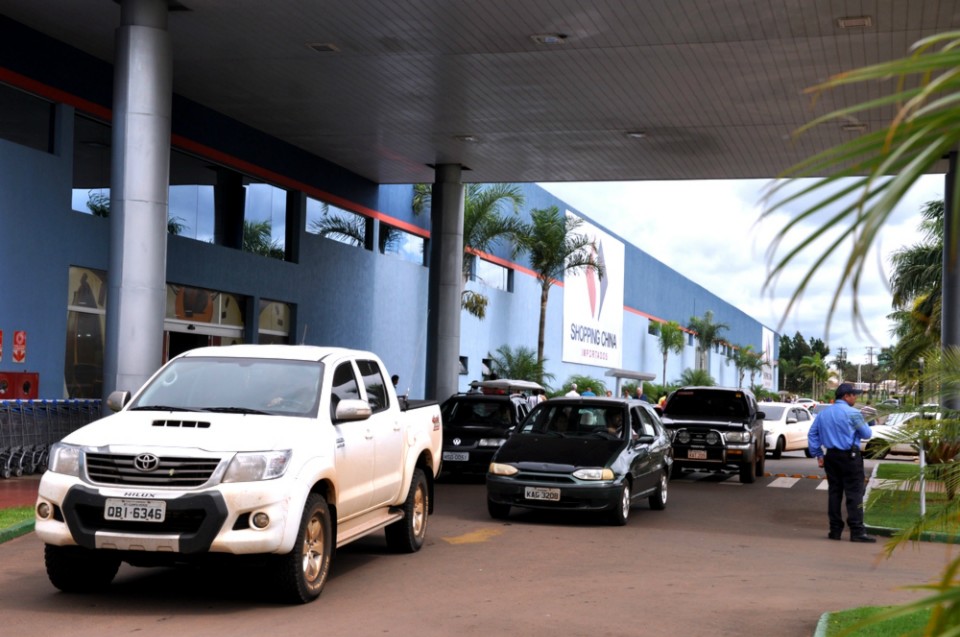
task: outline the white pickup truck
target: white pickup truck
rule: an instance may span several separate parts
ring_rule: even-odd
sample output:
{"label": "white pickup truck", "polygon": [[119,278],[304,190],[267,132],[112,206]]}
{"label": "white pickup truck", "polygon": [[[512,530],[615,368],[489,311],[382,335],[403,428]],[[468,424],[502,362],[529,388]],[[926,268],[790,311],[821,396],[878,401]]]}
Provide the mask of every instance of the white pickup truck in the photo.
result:
{"label": "white pickup truck", "polygon": [[117,413],[77,430],[52,447],[47,471],[41,479],[36,510],[36,533],[45,544],[45,567],[52,584],[63,591],[85,591],[109,586],[123,561],[140,567],[201,561],[216,554],[257,555],[254,566],[267,568],[271,586],[284,600],[303,603],[318,597],[328,576],[334,549],[383,528],[390,549],[411,553],[421,548],[433,502],[433,484],[440,465],[442,438],[440,408],[432,402],[413,407],[398,397],[382,362],[372,353],[345,349],[279,345],[238,345],[195,349],[170,360],[131,398],[128,392],[114,392],[107,402]]}

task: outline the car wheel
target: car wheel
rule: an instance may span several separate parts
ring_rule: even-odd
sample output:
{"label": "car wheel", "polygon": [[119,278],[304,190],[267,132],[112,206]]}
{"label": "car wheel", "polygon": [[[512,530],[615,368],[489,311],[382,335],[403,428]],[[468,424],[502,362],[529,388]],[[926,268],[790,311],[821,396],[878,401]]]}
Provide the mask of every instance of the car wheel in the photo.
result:
{"label": "car wheel", "polygon": [[755,475],[759,478],[765,476],[765,461],[766,457],[764,451],[762,447],[758,447],[756,454],[757,459]]}
{"label": "car wheel", "polygon": [[385,531],[387,545],[392,551],[400,553],[412,553],[418,551],[424,542],[429,514],[429,491],[426,478],[422,470],[418,468],[414,471],[407,497],[403,507],[404,518],[386,527]]}
{"label": "car wheel", "polygon": [[619,497],[616,502],[614,508],[611,512],[610,521],[614,526],[622,526],[626,524],[629,516],[631,505],[631,491],[629,482],[625,480],[622,485],[619,493]]}
{"label": "car wheel", "polygon": [[508,518],[511,506],[507,504],[498,503],[493,501],[488,498],[487,503],[488,512],[491,518],[499,520],[504,520]]}
{"label": "car wheel", "polygon": [[311,601],[319,596],[329,575],[333,549],[333,527],[330,513],[326,500],[319,494],[311,493],[305,504],[299,530],[293,550],[289,553],[278,558],[277,572],[277,591],[284,600],[293,603],[305,603]]}
{"label": "car wheel", "polygon": [[741,483],[754,483],[756,480],[755,467],[755,463],[742,463],[739,467],[739,476]]}
{"label": "car wheel", "polygon": [[649,502],[651,509],[658,510],[663,510],[666,506],[668,495],[668,473],[665,469],[660,475],[658,487],[655,493],[649,497]]}
{"label": "car wheel", "polygon": [[45,568],[50,582],[58,589],[65,592],[82,593],[99,591],[104,589],[113,581],[122,560],[107,553],[74,546],[65,547],[46,545],[44,551]]}
{"label": "car wheel", "polygon": [[781,436],[777,438],[775,447],[771,453],[771,457],[774,459],[781,459],[783,451],[785,446],[785,439]]}

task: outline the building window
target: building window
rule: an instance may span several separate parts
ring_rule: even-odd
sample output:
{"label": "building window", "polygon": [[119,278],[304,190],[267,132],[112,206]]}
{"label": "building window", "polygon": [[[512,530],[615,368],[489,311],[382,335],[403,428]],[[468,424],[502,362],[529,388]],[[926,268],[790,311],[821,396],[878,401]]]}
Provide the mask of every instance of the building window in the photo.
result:
{"label": "building window", "polygon": [[480,258],[474,258],[474,280],[486,286],[505,291],[512,292],[513,274],[512,270],[484,259]]}
{"label": "building window", "polygon": [[258,342],[268,344],[289,344],[290,314],[290,306],[284,303],[265,300],[260,300],[260,309],[258,323]]}
{"label": "building window", "polygon": [[208,243],[224,243],[216,240],[215,190],[219,172],[227,169],[216,166],[209,162],[173,149],[170,156],[170,173],[168,231],[172,234]]}
{"label": "building window", "polygon": [[469,361],[468,357],[464,356],[459,356],[459,375],[467,375],[469,372]]}
{"label": "building window", "polygon": [[249,252],[282,260],[285,258],[285,237],[287,202],[287,194],[285,190],[270,184],[255,181],[250,178],[245,178],[244,183],[245,192],[243,222],[243,250]]}
{"label": "building window", "polygon": [[658,321],[649,320],[648,323],[648,335],[658,336],[660,332],[660,325]]}
{"label": "building window", "polygon": [[66,348],[64,375],[68,398],[101,398],[103,387],[103,368],[105,333],[106,299],[108,284],[106,271],[70,266],[68,293]]}
{"label": "building window", "polygon": [[0,138],[47,153],[53,152],[53,138],[55,105],[49,101],[4,84],[0,84]]}
{"label": "building window", "polygon": [[496,375],[493,371],[493,358],[483,358],[481,362],[481,375],[484,380],[488,380],[495,379]]}
{"label": "building window", "polygon": [[372,226],[373,220],[364,216],[338,207],[331,204],[308,197],[306,208],[306,232],[335,240],[342,243],[358,247],[369,248],[368,237],[372,236]]}
{"label": "building window", "polygon": [[111,137],[112,133],[110,125],[76,114],[74,122],[73,165],[72,210],[100,217],[109,217],[110,207]]}
{"label": "building window", "polygon": [[382,254],[389,254],[398,256],[403,259],[421,265],[425,265],[425,254],[426,242],[423,238],[390,225],[380,222],[379,227],[379,249]]}

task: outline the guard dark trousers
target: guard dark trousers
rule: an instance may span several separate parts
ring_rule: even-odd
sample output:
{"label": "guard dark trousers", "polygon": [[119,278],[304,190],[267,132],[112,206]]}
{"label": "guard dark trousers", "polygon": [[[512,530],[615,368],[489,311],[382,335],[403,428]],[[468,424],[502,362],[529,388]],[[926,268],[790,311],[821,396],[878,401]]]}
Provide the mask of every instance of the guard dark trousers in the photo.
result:
{"label": "guard dark trousers", "polygon": [[864,490],[864,467],[862,455],[859,450],[848,450],[828,449],[824,459],[824,468],[828,483],[828,512],[831,535],[839,536],[845,526],[842,516],[842,499],[846,497],[847,521],[852,536],[863,535],[865,532],[862,502]]}

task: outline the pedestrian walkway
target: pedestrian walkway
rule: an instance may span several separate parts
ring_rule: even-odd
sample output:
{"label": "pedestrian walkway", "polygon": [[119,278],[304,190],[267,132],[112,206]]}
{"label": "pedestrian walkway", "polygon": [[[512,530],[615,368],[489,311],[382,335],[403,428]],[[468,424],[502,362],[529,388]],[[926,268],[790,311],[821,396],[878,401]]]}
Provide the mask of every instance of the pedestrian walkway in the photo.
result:
{"label": "pedestrian walkway", "polygon": [[32,506],[36,501],[40,479],[40,475],[23,476],[23,477],[0,480],[0,508],[6,508],[24,506]]}

